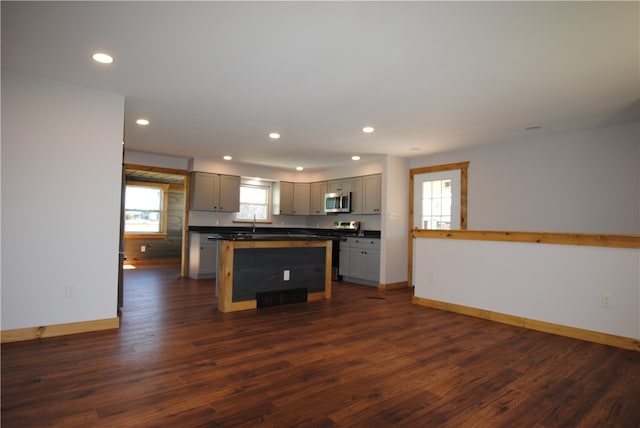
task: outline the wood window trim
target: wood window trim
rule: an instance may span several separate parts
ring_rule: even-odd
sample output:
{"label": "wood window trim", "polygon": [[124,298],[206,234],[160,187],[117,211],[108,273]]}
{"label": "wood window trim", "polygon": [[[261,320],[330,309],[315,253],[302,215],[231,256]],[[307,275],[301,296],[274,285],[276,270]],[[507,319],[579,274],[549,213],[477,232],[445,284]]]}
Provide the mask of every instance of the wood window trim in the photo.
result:
{"label": "wood window trim", "polygon": [[414,179],[415,175],[445,171],[460,170],[460,230],[467,230],[467,200],[468,178],[468,171],[469,161],[453,163],[439,165],[415,168],[410,169],[409,196],[409,214],[408,247],[408,286],[412,285],[413,248],[413,232],[417,230],[422,230],[414,226]]}
{"label": "wood window trim", "polygon": [[161,217],[160,232],[156,233],[149,233],[125,232],[124,235],[125,239],[165,239],[167,235],[167,219],[168,199],[168,195],[171,185],[166,183],[160,183],[140,181],[131,180],[127,180],[125,184],[128,186],[137,186],[148,187],[161,188],[163,192],[162,210],[160,216]]}

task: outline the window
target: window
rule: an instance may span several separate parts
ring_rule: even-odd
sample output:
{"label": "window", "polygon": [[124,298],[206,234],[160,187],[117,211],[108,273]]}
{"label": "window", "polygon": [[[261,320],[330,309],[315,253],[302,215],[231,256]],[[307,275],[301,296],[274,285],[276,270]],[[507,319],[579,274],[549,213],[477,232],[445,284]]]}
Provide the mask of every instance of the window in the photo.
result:
{"label": "window", "polygon": [[468,162],[443,165],[431,167],[412,169],[411,174],[412,185],[411,190],[412,205],[414,208],[412,229],[431,229],[442,230],[459,229],[466,230],[466,224],[467,176]]}
{"label": "window", "polygon": [[162,235],[166,234],[166,211],[168,196],[168,189],[169,185],[153,183],[147,183],[141,182],[134,184],[127,184],[125,192],[125,234],[143,234]]}
{"label": "window", "polygon": [[428,180],[422,182],[422,204],[421,229],[451,229],[452,209],[452,179],[438,179],[436,180]]}
{"label": "window", "polygon": [[240,187],[240,209],[236,216],[236,220],[245,221],[252,221],[255,219],[256,221],[267,222],[270,220],[269,198],[270,192],[270,186],[266,185],[252,184],[246,184],[242,183]]}

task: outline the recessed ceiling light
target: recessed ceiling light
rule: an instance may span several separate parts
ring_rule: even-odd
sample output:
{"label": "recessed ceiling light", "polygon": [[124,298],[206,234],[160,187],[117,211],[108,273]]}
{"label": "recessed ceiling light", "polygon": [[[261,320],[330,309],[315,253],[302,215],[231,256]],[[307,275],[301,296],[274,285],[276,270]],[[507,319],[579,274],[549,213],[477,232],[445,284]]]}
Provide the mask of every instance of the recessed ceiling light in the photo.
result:
{"label": "recessed ceiling light", "polygon": [[149,125],[149,120],[141,118],[141,119],[136,120],[136,122],[138,125],[145,126]]}
{"label": "recessed ceiling light", "polygon": [[305,169],[301,166],[299,166],[295,168],[297,169],[295,170],[299,171],[303,171]]}
{"label": "recessed ceiling light", "polygon": [[222,159],[229,161],[227,160],[232,160],[232,156],[226,155],[222,157],[224,158]]}
{"label": "recessed ceiling light", "polygon": [[105,64],[112,64],[114,61],[113,57],[107,54],[103,53],[95,53],[92,55],[92,59],[97,62]]}
{"label": "recessed ceiling light", "polygon": [[355,161],[362,159],[359,157],[361,156],[356,155],[355,155],[350,158]]}
{"label": "recessed ceiling light", "polygon": [[272,132],[268,134],[271,139],[278,139],[280,138],[280,134],[276,132]]}
{"label": "recessed ceiling light", "polygon": [[367,133],[372,133],[374,132],[374,128],[370,126],[366,126],[362,128],[362,132]]}

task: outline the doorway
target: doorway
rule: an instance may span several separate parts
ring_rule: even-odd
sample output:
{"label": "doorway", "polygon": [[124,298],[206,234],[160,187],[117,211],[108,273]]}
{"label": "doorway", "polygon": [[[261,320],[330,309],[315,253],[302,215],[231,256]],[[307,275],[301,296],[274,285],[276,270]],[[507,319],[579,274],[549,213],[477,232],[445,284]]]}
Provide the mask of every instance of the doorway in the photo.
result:
{"label": "doorway", "polygon": [[[189,171],[132,164],[123,164],[122,206],[121,251],[123,260],[119,267],[120,271],[126,267],[131,268],[143,265],[179,265],[181,275],[185,277],[187,266],[189,177]],[[123,285],[120,280],[119,289],[119,306],[122,307]],[[153,195],[145,200],[144,195]]]}

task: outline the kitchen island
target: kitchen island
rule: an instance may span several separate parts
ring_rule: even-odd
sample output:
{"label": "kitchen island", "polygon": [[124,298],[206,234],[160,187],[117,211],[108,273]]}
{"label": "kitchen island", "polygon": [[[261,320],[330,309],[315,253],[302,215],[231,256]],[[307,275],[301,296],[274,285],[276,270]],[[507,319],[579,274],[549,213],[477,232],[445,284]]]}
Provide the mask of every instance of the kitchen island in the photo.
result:
{"label": "kitchen island", "polygon": [[332,241],[330,237],[320,235],[304,234],[236,233],[208,235],[208,240],[218,240],[218,274],[217,278],[218,296],[218,310],[222,312],[238,311],[279,304],[331,298]]}

